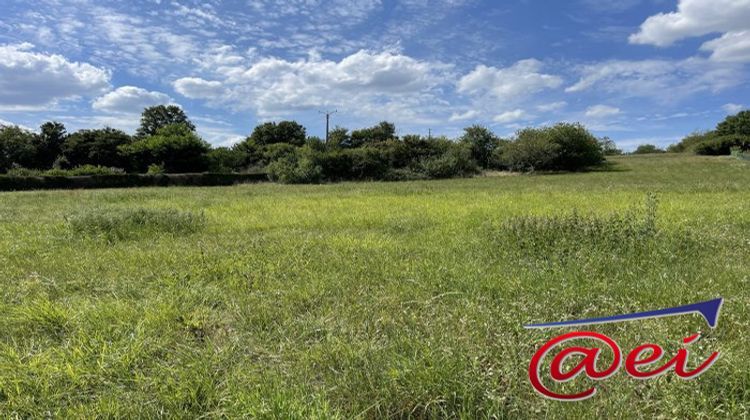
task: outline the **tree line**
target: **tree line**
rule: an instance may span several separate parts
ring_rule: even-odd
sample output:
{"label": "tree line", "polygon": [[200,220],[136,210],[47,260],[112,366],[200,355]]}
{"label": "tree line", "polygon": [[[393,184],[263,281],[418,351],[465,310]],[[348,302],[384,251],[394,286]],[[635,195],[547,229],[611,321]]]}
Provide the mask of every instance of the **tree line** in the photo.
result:
{"label": "tree line", "polygon": [[742,153],[750,150],[750,110],[746,110],[733,115],[728,116],[716,126],[715,130],[701,131],[695,132],[683,138],[680,142],[671,145],[664,150],[652,144],[642,144],[636,148],[633,154],[672,153],[692,153],[702,155],[729,155],[734,152]]}
{"label": "tree line", "polygon": [[15,126],[0,126],[0,172],[15,175],[130,173],[215,173],[266,172],[272,180],[283,182],[313,182],[366,179],[372,180],[425,179],[467,176],[487,169],[525,171],[577,171],[601,164],[607,155],[618,151],[611,140],[595,138],[583,125],[562,123],[550,127],[522,129],[511,139],[503,139],[484,127],[476,125],[466,128],[458,139],[412,135],[397,136],[395,124],[383,122],[371,127],[354,130],[336,127],[330,133],[328,142],[307,135],[306,128],[294,121],[268,122],[258,125],[247,138],[231,147],[213,147],[196,134],[194,125],[180,107],[160,105],[144,109],[135,136],[113,128],[85,129],[71,133],[59,122],[44,122],[37,133]]}

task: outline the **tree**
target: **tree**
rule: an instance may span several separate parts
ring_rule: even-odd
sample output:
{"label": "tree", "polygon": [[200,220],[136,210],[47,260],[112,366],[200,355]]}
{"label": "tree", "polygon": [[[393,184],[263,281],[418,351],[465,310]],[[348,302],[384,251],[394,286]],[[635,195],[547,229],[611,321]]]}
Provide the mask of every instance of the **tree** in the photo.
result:
{"label": "tree", "polygon": [[491,166],[493,150],[499,146],[499,138],[487,128],[479,125],[474,125],[464,129],[464,133],[459,141],[469,147],[471,153],[471,157],[476,161],[479,166],[486,169]]}
{"label": "tree", "polygon": [[218,147],[210,150],[207,155],[208,163],[208,169],[210,172],[221,173],[227,173],[238,172],[243,169],[246,164],[247,158],[247,154],[238,148]]}
{"label": "tree", "polygon": [[652,144],[642,144],[637,147],[632,153],[635,154],[647,154],[660,153],[664,153],[665,151]]}
{"label": "tree", "polygon": [[191,131],[195,131],[195,127],[181,108],[174,105],[158,105],[144,109],[141,118],[140,126],[136,133],[136,137],[140,138],[155,135],[159,129],[174,124],[182,124]]}
{"label": "tree", "polygon": [[123,146],[119,149],[130,161],[130,167],[143,173],[152,165],[162,165],[166,173],[177,173],[202,172],[207,170],[209,161],[207,155],[210,149],[210,145],[195,134],[190,126],[186,124],[171,124],[159,129],[155,135],[144,138]]}
{"label": "tree", "polygon": [[348,147],[358,147],[369,144],[388,141],[397,139],[396,134],[395,136],[396,129],[394,124],[386,121],[384,121],[372,127],[353,131],[351,134]]}
{"label": "tree", "polygon": [[296,146],[300,146],[304,145],[306,138],[306,131],[303,126],[294,121],[282,121],[277,124],[276,122],[267,122],[256,126],[249,138],[258,146],[266,146],[271,144],[284,143],[290,144]]}
{"label": "tree", "polygon": [[582,169],[601,164],[605,159],[601,146],[595,137],[581,124],[559,123],[547,129],[551,141],[559,146],[559,153],[557,158],[552,165],[552,169],[569,171]]}
{"label": "tree", "polygon": [[551,169],[559,154],[560,146],[555,143],[551,140],[548,132],[543,129],[526,128],[520,131],[516,135],[516,139],[508,144],[504,147],[500,158],[504,166],[514,171],[525,171],[544,170]]}
{"label": "tree", "polygon": [[350,143],[350,138],[349,131],[345,128],[337,126],[329,132],[329,136],[328,147],[347,147]]}
{"label": "tree", "polygon": [[89,165],[122,168],[126,167],[128,162],[120,152],[119,147],[131,143],[132,139],[129,135],[119,130],[107,127],[103,129],[84,130],[80,130],[66,137],[61,147],[62,156],[67,168],[71,168],[79,166]]}
{"label": "tree", "polygon": [[608,137],[604,136],[598,140],[601,148],[605,156],[622,155],[623,151],[617,147],[616,143]]}
{"label": "tree", "polygon": [[515,141],[509,143],[504,146],[500,157],[504,164],[514,170],[552,170],[573,171],[585,169],[603,163],[604,155],[600,144],[594,136],[583,126],[578,124],[561,123],[551,127],[537,128],[529,128],[519,131]]}
{"label": "tree", "polygon": [[745,136],[750,136],[750,110],[746,110],[732,116],[729,116],[723,121],[717,125],[716,132],[717,136],[738,135]]}
{"label": "tree", "polygon": [[30,167],[34,164],[36,152],[35,144],[37,136],[33,133],[17,126],[0,126],[0,172],[5,172],[14,166]]}
{"label": "tree", "polygon": [[40,126],[40,133],[37,137],[37,151],[35,168],[42,169],[50,169],[62,151],[62,146],[67,136],[67,132],[65,127],[62,123],[51,121],[45,123]]}

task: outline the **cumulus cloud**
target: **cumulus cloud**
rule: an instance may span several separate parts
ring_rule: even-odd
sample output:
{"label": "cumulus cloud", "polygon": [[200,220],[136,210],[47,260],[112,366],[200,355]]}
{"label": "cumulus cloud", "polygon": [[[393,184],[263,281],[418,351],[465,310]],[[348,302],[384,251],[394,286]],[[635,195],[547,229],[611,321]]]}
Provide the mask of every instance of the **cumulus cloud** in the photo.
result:
{"label": "cumulus cloud", "polygon": [[460,79],[457,85],[457,89],[459,93],[474,95],[490,95],[498,99],[509,100],[516,100],[523,99],[533,94],[544,90],[558,88],[563,84],[563,80],[560,76],[542,73],[543,64],[535,59],[520,60],[510,67],[502,68],[490,67],[483,65],[479,65],[471,72]]}
{"label": "cumulus cloud", "polygon": [[668,13],[662,13],[649,17],[641,26],[639,31],[629,37],[630,42],[636,44],[646,44],[664,47],[683,39],[719,33],[723,36],[704,43],[700,49],[712,53],[711,58],[720,61],[750,61],[750,0],[678,0],[677,11]]}
{"label": "cumulus cloud", "polygon": [[154,91],[149,91],[142,88],[131,86],[123,86],[98,98],[93,102],[92,107],[96,110],[107,112],[116,113],[138,114],[142,112],[144,108],[156,105],[172,103],[172,99],[167,95],[163,93]]}
{"label": "cumulus cloud", "polygon": [[727,114],[732,115],[736,114],[746,109],[744,105],[732,103],[727,103],[729,104],[725,104],[722,108]]}
{"label": "cumulus cloud", "polygon": [[588,108],[585,113],[585,117],[596,118],[601,118],[613,116],[620,114],[622,112],[619,108],[601,104],[599,105],[595,105]]}
{"label": "cumulus cloud", "polygon": [[498,122],[496,123],[506,124],[519,121],[521,120],[528,119],[526,112],[521,109],[516,109],[514,110],[505,112],[498,115],[493,118],[493,121]]}
{"label": "cumulus cloud", "polygon": [[710,51],[712,60],[724,62],[750,62],[750,30],[745,31],[729,32],[719,38],[705,42],[700,48],[704,51]]}
{"label": "cumulus cloud", "polygon": [[33,45],[27,43],[11,45],[0,45],[0,109],[40,109],[55,105],[58,101],[98,95],[110,87],[110,74],[108,70],[85,63],[73,62],[60,55],[35,52]]}
{"label": "cumulus cloud", "polygon": [[180,79],[175,84],[176,90],[182,94],[200,96],[217,93],[223,87],[221,96],[215,98],[215,103],[225,103],[239,110],[253,109],[261,118],[275,117],[302,110],[313,110],[323,107],[340,107],[348,112],[383,117],[404,118],[417,112],[429,113],[434,105],[439,104],[437,88],[446,82],[451,67],[438,62],[421,61],[399,53],[389,51],[379,52],[361,50],[338,61],[324,59],[316,55],[295,61],[272,57],[261,58],[248,65],[222,66],[215,76],[222,79],[213,82],[193,77]]}
{"label": "cumulus cloud", "polygon": [[186,97],[196,99],[208,99],[215,98],[221,94],[223,90],[221,82],[205,80],[201,78],[191,77],[187,77],[176,80],[173,85],[177,92]]}

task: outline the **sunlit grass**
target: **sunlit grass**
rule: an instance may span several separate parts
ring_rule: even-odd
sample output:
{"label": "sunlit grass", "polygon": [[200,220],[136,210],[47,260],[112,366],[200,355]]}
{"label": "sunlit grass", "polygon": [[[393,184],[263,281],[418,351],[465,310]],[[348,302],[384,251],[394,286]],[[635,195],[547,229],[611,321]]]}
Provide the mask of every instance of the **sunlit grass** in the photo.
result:
{"label": "sunlit grass", "polygon": [[[750,174],[747,163],[734,159],[666,155],[617,158],[613,170],[580,174],[499,177],[394,183],[348,183],[312,186],[252,185],[221,188],[155,188],[126,190],[0,193],[0,414],[12,417],[193,417],[236,416],[295,418],[464,417],[591,417],[742,418],[748,412],[750,304]],[[710,331],[698,316],[598,327],[628,349],[650,340],[674,351],[682,338],[700,330],[705,336],[693,351],[696,358],[721,350],[721,361],[696,381],[682,382],[669,375],[653,381],[634,381],[621,373],[602,384],[598,396],[577,404],[554,403],[537,396],[528,383],[525,372],[533,352],[556,331],[524,331],[522,324],[668,307],[722,296],[727,298],[717,330]]]}

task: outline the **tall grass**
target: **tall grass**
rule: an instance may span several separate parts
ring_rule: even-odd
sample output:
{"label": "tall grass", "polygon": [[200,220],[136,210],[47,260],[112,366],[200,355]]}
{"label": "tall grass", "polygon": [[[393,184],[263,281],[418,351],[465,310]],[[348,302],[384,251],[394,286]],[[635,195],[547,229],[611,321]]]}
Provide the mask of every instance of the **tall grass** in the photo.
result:
{"label": "tall grass", "polygon": [[[346,183],[312,186],[265,184],[215,188],[168,188],[0,193],[0,417],[19,418],[628,418],[746,418],[750,408],[747,333],[750,322],[750,170],[735,159],[668,155],[614,158],[618,171],[388,183]],[[670,374],[648,381],[632,380],[622,373],[596,384],[580,376],[565,386],[578,389],[597,384],[600,393],[586,402],[562,404],[539,397],[528,384],[527,369],[532,353],[560,331],[523,329],[524,324],[611,315],[680,305],[721,296],[726,299],[717,328],[711,329],[696,315],[591,327],[616,339],[625,352],[647,341],[661,344],[671,358],[685,336],[700,332],[704,337],[690,348],[690,367],[715,350],[723,353],[718,362],[698,379],[683,382]]]}
{"label": "tall grass", "polygon": [[202,229],[206,223],[205,215],[201,213],[185,212],[172,209],[161,210],[140,208],[140,209],[109,210],[99,209],[92,209],[66,219],[70,229],[74,234],[106,238],[111,241],[136,238],[151,235],[167,234],[178,235],[194,233]]}

